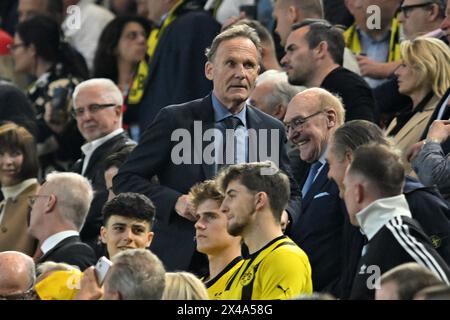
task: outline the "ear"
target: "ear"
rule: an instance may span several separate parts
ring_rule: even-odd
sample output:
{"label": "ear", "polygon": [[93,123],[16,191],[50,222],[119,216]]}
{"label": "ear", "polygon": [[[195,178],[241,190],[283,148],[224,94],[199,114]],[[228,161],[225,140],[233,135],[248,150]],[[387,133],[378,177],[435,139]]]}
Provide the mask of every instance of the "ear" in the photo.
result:
{"label": "ear", "polygon": [[212,62],[211,61],[207,61],[205,65],[205,75],[207,79],[212,81],[214,77],[214,66]]}
{"label": "ear", "polygon": [[107,243],[107,230],[103,225],[100,230],[100,234],[102,243],[105,244]]}
{"label": "ear", "polygon": [[314,47],[314,52],[316,53],[318,58],[322,58],[326,55],[328,54],[328,43],[324,41],[321,41],[315,49]]}
{"label": "ear", "polygon": [[329,109],[331,110],[327,110],[326,115],[327,113],[327,127],[329,128],[333,128],[337,126],[337,115],[335,110],[333,109]]}
{"label": "ear", "polygon": [[355,201],[359,204],[361,204],[363,202],[365,195],[365,191],[363,185],[358,183],[356,186],[355,191]]}
{"label": "ear", "polygon": [[428,16],[428,21],[432,22],[437,20],[439,16],[439,5],[435,3],[433,3],[430,11],[428,12],[430,12]]}
{"label": "ear", "polygon": [[275,106],[275,110],[274,115],[275,118],[279,118],[284,114],[286,113],[286,108],[281,104],[279,104]]}
{"label": "ear", "polygon": [[45,207],[45,212],[48,213],[52,212],[56,208],[57,202],[57,197],[53,194],[51,194],[48,198],[48,200]]}
{"label": "ear", "polygon": [[37,51],[35,46],[34,44],[30,44],[28,47],[29,51],[30,49],[34,56],[35,54],[36,56]]}
{"label": "ear", "polygon": [[146,247],[148,248],[150,245],[154,236],[154,232],[148,232],[147,236],[147,240]]}
{"label": "ear", "polygon": [[256,195],[255,205],[255,209],[257,210],[261,210],[263,208],[267,205],[268,199],[267,194],[264,192],[258,192]]}
{"label": "ear", "polygon": [[352,152],[346,151],[344,156],[344,160],[347,161],[348,166],[352,161],[353,159],[353,155]]}
{"label": "ear", "polygon": [[291,5],[291,6],[288,7],[287,18],[291,25],[299,21],[299,14],[296,8],[296,7]]}

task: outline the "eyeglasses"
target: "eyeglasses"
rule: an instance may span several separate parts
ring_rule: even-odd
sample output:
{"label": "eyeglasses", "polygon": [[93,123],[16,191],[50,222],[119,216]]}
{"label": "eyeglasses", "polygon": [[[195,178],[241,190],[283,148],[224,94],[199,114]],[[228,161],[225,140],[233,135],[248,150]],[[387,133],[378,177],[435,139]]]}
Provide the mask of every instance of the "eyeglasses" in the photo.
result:
{"label": "eyeglasses", "polygon": [[89,110],[90,113],[95,113],[102,109],[113,107],[117,106],[117,104],[91,104],[85,108],[81,107],[82,108],[73,108],[71,111],[71,113],[74,118],[82,117],[84,115],[85,111],[85,109]]}
{"label": "eyeglasses", "polygon": [[8,295],[0,295],[0,300],[36,300],[37,298],[37,294],[33,288],[21,293]]}
{"label": "eyeglasses", "polygon": [[10,49],[8,50],[12,52],[14,51],[20,47],[27,46],[23,43],[19,43],[17,44],[11,44],[7,45],[7,48]]}
{"label": "eyeglasses", "polygon": [[28,196],[28,204],[30,208],[34,205],[37,199],[37,198],[42,197],[51,197],[51,195],[36,195],[32,196]]}
{"label": "eyeglasses", "polygon": [[405,18],[409,18],[409,15],[412,10],[416,8],[419,8],[428,6],[433,4],[433,2],[425,2],[425,3],[410,5],[402,5],[400,8],[400,10],[403,14]]}
{"label": "eyeglasses", "polygon": [[317,112],[312,114],[306,117],[299,117],[295,118],[290,122],[285,124],[286,135],[292,128],[292,130],[296,130],[300,128],[302,126],[311,118],[322,113],[324,111],[319,111]]}

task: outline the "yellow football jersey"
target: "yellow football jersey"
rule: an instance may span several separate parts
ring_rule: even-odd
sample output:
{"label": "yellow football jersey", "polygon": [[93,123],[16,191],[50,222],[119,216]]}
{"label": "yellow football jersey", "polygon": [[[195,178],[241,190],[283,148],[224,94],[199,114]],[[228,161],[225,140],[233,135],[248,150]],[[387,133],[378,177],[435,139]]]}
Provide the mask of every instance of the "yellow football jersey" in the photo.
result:
{"label": "yellow football jersey", "polygon": [[312,293],[311,267],[306,253],[301,249],[290,239],[286,236],[282,236],[273,240],[261,249],[253,254],[243,262],[230,278],[226,285],[225,290],[219,297],[220,300],[266,300],[289,299],[297,297],[299,295]]}

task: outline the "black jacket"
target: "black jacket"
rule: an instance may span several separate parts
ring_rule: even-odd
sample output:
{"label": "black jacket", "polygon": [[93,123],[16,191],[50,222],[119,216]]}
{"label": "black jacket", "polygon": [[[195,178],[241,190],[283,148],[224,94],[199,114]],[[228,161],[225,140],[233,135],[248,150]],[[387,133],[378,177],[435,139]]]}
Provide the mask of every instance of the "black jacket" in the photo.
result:
{"label": "black jacket", "polygon": [[[187,193],[193,185],[206,179],[212,179],[216,173],[214,164],[208,164],[201,160],[199,164],[193,164],[194,154],[200,152],[200,156],[211,141],[203,141],[201,134],[207,130],[214,128],[215,124],[211,95],[204,98],[179,105],[169,106],[161,110],[155,120],[144,133],[139,144],[133,151],[113,181],[113,187],[116,194],[123,192],[135,192],[145,194],[155,203],[157,220],[153,229],[155,233],[150,249],[163,261],[168,270],[186,270],[199,271],[190,267],[195,249],[194,235],[195,235],[194,223],[179,216],[174,210],[177,199],[182,195]],[[252,107],[247,107],[247,127],[255,129],[274,129],[279,131],[277,150],[279,154],[279,167],[290,175],[289,163],[285,149],[286,138],[283,124],[275,118],[271,117]],[[176,137],[174,142],[172,136],[175,130],[186,130],[191,137],[191,163],[175,164],[171,157],[174,147],[180,143]],[[288,210],[295,222],[299,211],[299,191],[296,182],[291,178],[291,200]],[[194,130],[194,121],[201,121],[201,130]],[[155,174],[159,178],[159,184],[149,181]],[[266,144],[271,147],[270,135]],[[258,161],[265,160],[258,157]],[[269,151],[269,155],[274,153]]]}
{"label": "black jacket", "polygon": [[66,263],[72,265],[78,266],[82,272],[83,271],[96,263],[96,257],[92,248],[86,244],[81,241],[79,236],[72,236],[65,239],[59,243],[53,248],[39,259],[37,263],[42,263],[47,261],[60,262]]}
{"label": "black jacket", "polygon": [[[89,179],[92,184],[95,194],[84,225],[80,233],[81,239],[86,242],[94,243],[98,237],[103,218],[101,212],[103,206],[107,200],[108,196],[108,192],[106,188],[104,177],[105,168],[104,167],[104,162],[107,157],[112,154],[120,151],[124,148],[131,145],[135,145],[136,143],[128,137],[127,133],[123,132],[107,141],[96,149],[93,153],[90,159],[87,167],[84,176]],[[83,166],[84,157],[75,163],[72,171],[81,174]]]}
{"label": "black jacket", "polygon": [[368,243],[366,253],[361,257],[353,283],[350,299],[360,299],[369,300],[374,299],[375,290],[374,283],[375,279],[396,266],[409,262],[416,262],[426,267],[432,271],[445,282],[449,285],[450,273],[450,269],[433,247],[429,239],[415,220],[404,216],[399,216],[392,219],[380,229]]}

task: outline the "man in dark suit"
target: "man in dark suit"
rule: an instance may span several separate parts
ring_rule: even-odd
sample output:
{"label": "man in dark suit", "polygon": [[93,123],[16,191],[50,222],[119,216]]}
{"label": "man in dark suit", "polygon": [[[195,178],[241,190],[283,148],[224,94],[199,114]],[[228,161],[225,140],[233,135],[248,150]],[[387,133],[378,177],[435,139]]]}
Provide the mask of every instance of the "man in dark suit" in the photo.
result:
{"label": "man in dark suit", "polygon": [[[214,88],[212,94],[202,99],[179,105],[169,106],[161,110],[155,120],[145,132],[139,144],[126,161],[113,181],[114,193],[127,192],[136,192],[145,194],[155,203],[157,220],[154,228],[155,236],[150,249],[159,256],[169,270],[180,269],[200,273],[207,265],[203,256],[199,257],[195,252],[195,244],[193,240],[195,234],[193,210],[189,203],[187,193],[194,184],[204,180],[213,178],[224,162],[223,153],[218,151],[225,145],[227,163],[273,160],[284,172],[290,173],[285,147],[285,135],[282,123],[275,119],[246,104],[259,71],[260,49],[260,41],[253,29],[245,25],[230,27],[215,38],[207,54],[208,60],[205,66],[206,77],[213,82]],[[288,211],[295,222],[299,211],[298,192],[294,180],[291,180],[291,201]],[[234,139],[221,139],[231,131],[237,143],[231,143]],[[153,175],[158,175],[160,184],[156,184],[150,181]],[[213,136],[217,137],[211,142]]]}
{"label": "man in dark suit", "polygon": [[296,145],[300,152],[300,159],[310,164],[307,176],[300,184],[302,188],[302,210],[298,221],[292,224],[289,235],[308,255],[312,269],[313,287],[315,291],[323,290],[337,280],[339,274],[341,237],[343,221],[346,213],[344,204],[340,199],[337,185],[327,178],[328,168],[326,153],[329,138],[334,130],[344,123],[345,111],[339,99],[324,89],[316,88],[310,88],[296,95],[289,103],[284,121],[287,129],[289,139]]}
{"label": "man in dark suit", "polygon": [[82,270],[96,263],[96,257],[91,247],[80,241],[79,232],[84,223],[91,202],[93,197],[93,191],[91,185],[87,179],[76,173],[51,173],[46,176],[46,181],[41,187],[35,196],[30,197],[30,202],[31,210],[29,231],[39,242],[39,248],[42,252],[42,257],[37,257],[37,263],[41,263],[47,261],[62,262],[77,266]]}
{"label": "man in dark suit", "polygon": [[104,177],[104,161],[108,156],[121,150],[130,145],[135,145],[122,128],[122,110],[123,100],[122,93],[110,79],[91,79],[80,84],[75,88],[73,96],[74,105],[72,113],[77,122],[78,129],[87,142],[81,147],[83,156],[74,166],[73,171],[82,175],[91,181],[95,194],[84,226],[80,233],[81,239],[85,242],[96,248],[99,237],[99,233],[103,222],[101,212],[102,208],[108,197],[108,193]]}

